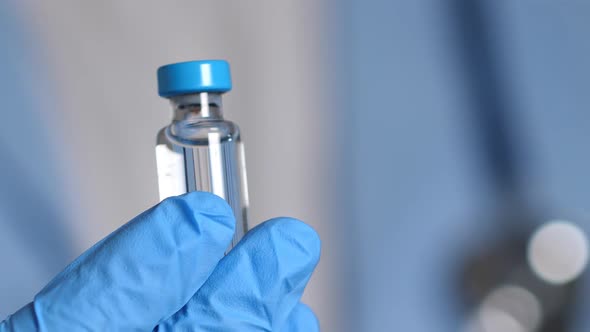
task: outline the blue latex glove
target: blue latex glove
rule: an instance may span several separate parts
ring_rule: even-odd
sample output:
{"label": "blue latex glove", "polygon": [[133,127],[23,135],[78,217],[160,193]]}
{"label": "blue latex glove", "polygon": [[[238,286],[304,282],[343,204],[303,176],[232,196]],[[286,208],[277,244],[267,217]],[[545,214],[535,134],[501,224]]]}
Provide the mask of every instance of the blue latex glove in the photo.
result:
{"label": "blue latex glove", "polygon": [[319,259],[320,243],[318,236],[310,227],[295,219],[279,218],[268,221],[251,230],[237,246],[224,258],[224,253],[232,237],[235,222],[229,206],[220,198],[209,193],[195,192],[181,196],[170,198],[140,215],[89,249],[59,274],[35,297],[34,301],[0,323],[0,331],[238,331],[300,331],[311,332],[319,330],[317,320],[309,308],[299,302],[303,291]]}

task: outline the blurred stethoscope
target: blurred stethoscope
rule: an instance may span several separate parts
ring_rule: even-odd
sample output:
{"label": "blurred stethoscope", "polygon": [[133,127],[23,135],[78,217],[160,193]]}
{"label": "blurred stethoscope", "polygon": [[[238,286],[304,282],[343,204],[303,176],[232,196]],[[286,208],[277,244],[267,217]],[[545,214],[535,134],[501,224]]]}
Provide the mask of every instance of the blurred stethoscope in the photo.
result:
{"label": "blurred stethoscope", "polygon": [[533,209],[525,194],[523,174],[519,162],[524,150],[523,142],[517,139],[516,133],[522,133],[522,128],[516,128],[517,122],[515,107],[510,98],[509,80],[503,74],[498,53],[498,45],[491,28],[493,10],[484,6],[487,2],[476,0],[454,0],[451,4],[451,20],[455,25],[453,29],[458,42],[461,64],[464,70],[468,93],[473,99],[469,116],[473,123],[478,137],[476,144],[488,173],[497,204],[496,211],[481,221],[493,224],[492,241],[478,244],[467,253],[459,272],[459,288],[466,315],[465,330],[469,332],[550,332],[570,330],[580,278],[588,260],[588,245],[584,233],[571,221],[553,220],[548,211]]}

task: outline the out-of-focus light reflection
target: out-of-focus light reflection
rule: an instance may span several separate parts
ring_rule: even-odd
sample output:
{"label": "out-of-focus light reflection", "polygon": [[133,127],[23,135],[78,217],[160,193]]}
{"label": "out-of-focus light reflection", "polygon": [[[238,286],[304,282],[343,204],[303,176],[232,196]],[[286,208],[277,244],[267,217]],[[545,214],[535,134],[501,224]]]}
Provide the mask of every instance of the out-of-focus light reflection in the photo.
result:
{"label": "out-of-focus light reflection", "polygon": [[493,290],[484,300],[472,318],[467,328],[467,332],[530,332],[535,331],[540,324],[542,317],[542,311],[540,303],[534,294],[520,286],[506,285]]}
{"label": "out-of-focus light reflection", "polygon": [[528,332],[513,316],[501,310],[494,308],[489,308],[485,307],[480,310],[478,317],[479,319],[479,329],[476,331],[487,332]]}
{"label": "out-of-focus light reflection", "polygon": [[576,225],[567,221],[557,220],[546,223],[536,230],[529,241],[527,254],[528,262],[531,268],[538,277],[551,284],[565,284],[575,279],[581,275],[587,266],[589,253],[589,249],[588,240],[584,232]]}

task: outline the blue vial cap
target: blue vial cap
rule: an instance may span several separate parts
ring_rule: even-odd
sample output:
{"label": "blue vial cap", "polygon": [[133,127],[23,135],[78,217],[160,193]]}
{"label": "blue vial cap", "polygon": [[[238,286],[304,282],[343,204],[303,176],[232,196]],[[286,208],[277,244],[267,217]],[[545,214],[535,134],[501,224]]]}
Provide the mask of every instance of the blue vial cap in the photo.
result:
{"label": "blue vial cap", "polygon": [[221,93],[230,91],[232,87],[229,63],[223,60],[203,60],[199,61],[193,61],[170,64],[162,66],[157,70],[158,82],[158,92],[160,96],[164,97],[203,92],[216,92]]}

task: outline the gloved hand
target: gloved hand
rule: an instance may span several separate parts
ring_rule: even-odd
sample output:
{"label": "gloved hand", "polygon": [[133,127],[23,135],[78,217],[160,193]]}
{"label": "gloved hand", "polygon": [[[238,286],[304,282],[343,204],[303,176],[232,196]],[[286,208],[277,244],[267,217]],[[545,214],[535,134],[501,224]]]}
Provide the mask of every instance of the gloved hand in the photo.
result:
{"label": "gloved hand", "polygon": [[279,218],[268,221],[251,230],[237,246],[224,258],[224,253],[232,237],[235,222],[229,206],[220,198],[209,193],[195,192],[166,200],[140,215],[89,249],[61,272],[35,297],[34,301],[0,323],[0,331],[268,331],[319,331],[318,324],[312,311],[299,301],[303,291],[319,259],[320,243],[318,236],[310,227],[295,219]]}

